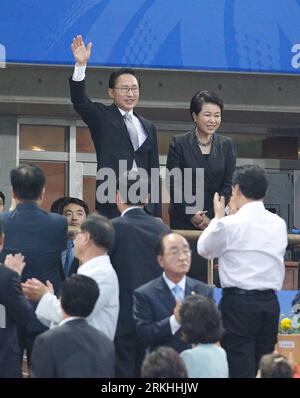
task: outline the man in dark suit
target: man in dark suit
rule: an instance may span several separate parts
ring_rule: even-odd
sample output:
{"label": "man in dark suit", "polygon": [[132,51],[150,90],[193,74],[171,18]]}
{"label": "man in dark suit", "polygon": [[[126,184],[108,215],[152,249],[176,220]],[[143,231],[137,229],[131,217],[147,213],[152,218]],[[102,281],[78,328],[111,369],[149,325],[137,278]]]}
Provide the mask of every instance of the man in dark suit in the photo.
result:
{"label": "man in dark suit", "polygon": [[[135,327],[135,323],[132,316],[133,304],[132,294],[136,288],[159,276],[162,271],[156,259],[155,248],[161,234],[165,234],[171,231],[169,227],[144,211],[143,207],[147,199],[147,189],[140,190],[141,196],[135,200],[131,197],[130,193],[137,183],[143,184],[147,188],[146,181],[131,174],[130,178],[120,179],[117,194],[117,205],[120,212],[121,216],[112,220],[116,235],[114,247],[110,255],[112,264],[118,276],[120,290],[120,309],[115,340],[116,356],[116,377],[138,377],[143,356],[143,349],[138,345]],[[126,199],[121,196],[125,193]]]}
{"label": "man in dark suit", "polygon": [[[22,378],[21,363],[21,353],[17,335],[17,325],[22,326],[26,326],[34,316],[34,312],[30,304],[23,295],[20,280],[18,273],[0,263],[0,378]],[[17,265],[18,270],[21,272],[25,265],[23,256],[17,254],[14,256],[10,255],[9,265],[5,260],[7,265],[15,267]],[[0,251],[3,246],[4,237],[2,233],[2,227],[0,222]]]}
{"label": "man in dark suit", "polygon": [[160,345],[173,347],[179,352],[186,349],[190,347],[180,339],[180,325],[179,310],[185,297],[194,293],[201,294],[208,297],[213,298],[213,288],[204,283],[186,276],[191,264],[191,251],[188,243],[185,238],[178,234],[172,233],[162,237],[157,247],[157,258],[160,265],[164,271],[161,276],[140,287],[134,291],[134,317],[136,324],[138,338],[143,345],[151,349]]}
{"label": "man in dark suit", "polygon": [[[44,197],[45,191],[45,175],[41,168],[33,164],[24,164],[11,170],[11,176],[12,194],[17,206],[13,211],[1,213],[0,218],[2,222],[5,238],[4,247],[0,255],[0,261],[3,262],[7,254],[21,253],[24,255],[26,265],[22,273],[21,278],[22,282],[33,277],[38,279],[45,283],[48,279],[52,284],[57,295],[60,288],[60,278],[57,265],[62,251],[66,246],[67,234],[67,222],[65,218],[60,215],[52,213],[47,213],[41,210],[40,205]],[[28,357],[30,357],[30,352],[32,347],[33,341],[37,334],[45,330],[45,328],[36,318],[27,325],[26,331],[23,331],[20,342],[27,350]]]}
{"label": "man in dark suit", "polygon": [[[134,110],[138,102],[140,85],[133,69],[126,68],[115,71],[110,75],[108,92],[114,103],[109,106],[96,102],[92,102],[88,97],[85,91],[85,69],[91,53],[91,42],[85,47],[81,36],[77,36],[73,41],[71,46],[76,62],[74,73],[70,79],[71,99],[75,109],[89,127],[96,151],[98,166],[96,196],[96,209],[101,213],[109,218],[116,217],[120,215],[115,202],[115,194],[108,198],[105,192],[107,188],[107,182],[113,184],[115,189],[115,181],[113,177],[105,182],[107,174],[101,175],[101,169],[108,168],[112,171],[114,176],[118,177],[121,160],[126,163],[123,171],[139,168],[144,169],[149,175],[152,168],[159,169],[159,162],[156,129],[153,123],[139,116]],[[147,206],[148,211],[156,216],[161,216],[161,209],[158,203]],[[155,187],[158,193],[159,187]]]}
{"label": "man in dark suit", "polygon": [[[58,213],[64,215],[68,221],[68,225],[80,229],[81,225],[86,219],[89,213],[89,209],[87,204],[82,200],[77,198],[71,197],[66,197],[59,206]],[[67,249],[63,251],[61,257],[61,261],[59,265],[62,275],[62,279],[73,274],[77,273],[79,265],[79,260],[75,256],[75,250],[74,239],[68,239]]]}
{"label": "man in dark suit", "polygon": [[101,378],[114,376],[114,350],[113,343],[104,334],[88,324],[84,318],[90,315],[101,292],[100,292],[96,281],[89,277],[77,274],[67,278],[62,286],[61,303],[63,314],[63,320],[59,326],[38,336],[34,344],[30,369],[31,377],[42,378]]}

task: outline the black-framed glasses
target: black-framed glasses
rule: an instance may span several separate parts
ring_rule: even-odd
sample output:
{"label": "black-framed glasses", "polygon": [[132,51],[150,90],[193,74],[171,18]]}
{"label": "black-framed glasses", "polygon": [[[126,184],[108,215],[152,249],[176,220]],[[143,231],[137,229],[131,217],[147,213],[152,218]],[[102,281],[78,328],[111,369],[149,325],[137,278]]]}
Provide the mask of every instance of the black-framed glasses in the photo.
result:
{"label": "black-framed glasses", "polygon": [[128,94],[131,89],[132,94],[137,94],[139,91],[139,87],[137,86],[127,87],[129,86],[124,86],[120,87],[114,87],[114,89],[118,89],[123,94]]}

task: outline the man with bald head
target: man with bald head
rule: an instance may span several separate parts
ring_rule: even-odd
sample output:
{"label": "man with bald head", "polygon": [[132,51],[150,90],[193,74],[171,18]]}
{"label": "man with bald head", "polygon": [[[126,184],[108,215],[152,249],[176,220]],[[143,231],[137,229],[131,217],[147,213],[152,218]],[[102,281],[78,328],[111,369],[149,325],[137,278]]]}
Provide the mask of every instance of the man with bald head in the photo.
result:
{"label": "man with bald head", "polygon": [[185,349],[189,348],[188,344],[180,340],[180,324],[179,311],[181,304],[186,296],[194,293],[213,298],[213,288],[202,282],[191,278],[186,275],[190,269],[191,263],[191,252],[189,244],[185,238],[178,234],[171,233],[162,236],[156,248],[157,260],[164,272],[161,276],[138,288],[134,292],[134,317],[136,324],[138,338],[141,344],[146,347],[152,349],[157,346],[171,346],[179,352]]}

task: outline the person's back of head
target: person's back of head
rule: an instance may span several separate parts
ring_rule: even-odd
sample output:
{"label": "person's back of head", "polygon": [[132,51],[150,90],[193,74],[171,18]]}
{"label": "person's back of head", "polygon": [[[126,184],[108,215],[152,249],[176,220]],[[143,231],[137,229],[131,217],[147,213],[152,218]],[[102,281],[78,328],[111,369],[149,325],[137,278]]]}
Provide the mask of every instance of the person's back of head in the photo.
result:
{"label": "person's back of head", "polygon": [[69,277],[63,282],[61,292],[61,306],[64,312],[69,316],[76,316],[85,318],[89,316],[93,310],[100,293],[99,288],[95,280],[91,279],[91,278],[81,274],[74,274]]}
{"label": "person's back of head", "polygon": [[293,378],[293,370],[287,358],[280,354],[274,352],[274,353],[263,355],[260,361],[259,366],[258,377],[263,378]]}
{"label": "person's back of head", "polygon": [[247,199],[255,200],[259,200],[263,199],[266,194],[268,183],[267,175],[264,169],[259,166],[255,165],[246,165],[237,167],[233,175],[232,187],[238,185],[241,192]]}
{"label": "person's back of head", "polygon": [[183,361],[178,354],[173,348],[169,347],[157,347],[155,350],[147,354],[144,359],[142,364],[141,373],[141,378],[187,378],[187,373],[185,365]]}
{"label": "person's back of head", "polygon": [[112,249],[114,242],[115,234],[113,226],[109,219],[96,213],[91,213],[87,218],[81,225],[81,231],[89,234],[90,238],[97,247],[105,249],[106,251],[110,251]]}
{"label": "person's back of head", "polygon": [[191,344],[214,344],[220,340],[223,332],[221,314],[217,306],[210,298],[198,294],[194,294],[187,297],[180,308],[181,332],[184,340]]}
{"label": "person's back of head", "polygon": [[32,164],[23,164],[11,170],[10,176],[12,189],[14,194],[15,198],[21,201],[37,201],[42,195],[46,180],[45,175],[43,171],[39,166]]}

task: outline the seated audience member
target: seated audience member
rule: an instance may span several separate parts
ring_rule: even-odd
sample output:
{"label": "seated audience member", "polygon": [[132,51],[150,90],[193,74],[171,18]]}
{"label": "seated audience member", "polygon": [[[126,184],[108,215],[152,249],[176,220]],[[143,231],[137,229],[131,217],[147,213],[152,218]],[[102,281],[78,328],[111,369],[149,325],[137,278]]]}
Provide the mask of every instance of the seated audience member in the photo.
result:
{"label": "seated audience member", "polygon": [[85,318],[90,315],[99,296],[99,289],[97,283],[92,279],[84,275],[73,275],[63,282],[60,302],[63,315],[63,320],[58,327],[41,334],[36,340],[33,348],[31,365],[30,370],[31,377],[40,378],[93,378],[114,377],[114,347],[112,342],[102,333],[93,327],[89,325]]}
{"label": "seated audience member", "polygon": [[[59,272],[56,264],[66,246],[67,238],[67,223],[65,218],[60,215],[46,212],[42,210],[40,206],[44,198],[46,178],[42,169],[34,164],[22,164],[11,171],[10,175],[12,190],[12,195],[17,207],[12,211],[4,212],[0,213],[5,237],[4,247],[0,255],[0,261],[3,261],[7,254],[23,253],[26,265],[22,273],[21,278],[22,282],[32,277],[37,278],[44,282],[48,280],[52,283],[56,294],[59,292],[61,283]],[[30,354],[33,342],[36,336],[46,329],[36,318],[26,326],[26,330],[20,330],[19,335],[21,346],[27,350],[27,358],[30,359]]]}
{"label": "seated audience member", "polygon": [[193,378],[228,378],[228,364],[225,350],[216,344],[220,341],[223,330],[220,311],[214,302],[208,298],[197,294],[186,297],[181,307],[180,312],[181,331],[183,340],[193,345],[192,348],[184,351],[180,354],[187,368],[188,377]]}
{"label": "seated audience member", "polygon": [[5,208],[5,196],[3,192],[1,190],[0,193],[0,212],[3,212]]}
{"label": "seated audience member", "polygon": [[165,347],[161,346],[146,355],[142,364],[141,373],[142,378],[179,378],[187,378],[187,372],[184,363],[177,352],[173,348],[169,347]]}
{"label": "seated audience member", "polygon": [[[86,203],[80,199],[71,197],[66,197],[60,204],[59,210],[58,212],[66,217],[68,221],[68,225],[74,227],[79,228],[86,219],[89,213],[89,209]],[[79,261],[75,256],[74,239],[68,239],[67,249],[62,252],[61,259],[61,263],[59,265],[63,271],[63,277],[69,276],[77,272],[79,265]]]}
{"label": "seated audience member", "polygon": [[276,352],[272,353],[263,355],[259,363],[259,367],[257,375],[257,378],[293,378],[293,370],[291,365],[286,357]]}
{"label": "seated audience member", "polygon": [[179,352],[190,347],[180,339],[180,324],[179,311],[184,298],[193,292],[213,298],[213,288],[204,283],[191,278],[186,275],[190,268],[191,262],[191,251],[188,243],[185,238],[180,235],[175,233],[171,233],[163,236],[157,246],[157,259],[164,272],[161,276],[134,290],[134,318],[136,321],[137,335],[141,343],[146,347],[152,349],[160,345],[171,346]]}
{"label": "seated audience member", "polygon": [[[17,334],[17,326],[26,326],[34,316],[34,310],[23,294],[21,288],[20,275],[25,265],[24,258],[20,253],[15,255],[8,255],[5,260],[5,266],[0,263],[0,378],[22,378],[21,361],[22,357]],[[4,241],[4,236],[2,232],[2,226],[0,222],[0,252],[2,249]]]}
{"label": "seated audience member", "polygon": [[[147,182],[136,174],[131,173],[123,176],[118,182],[118,187],[116,200],[121,216],[112,220],[116,236],[114,247],[110,254],[111,262],[118,276],[120,291],[120,310],[115,340],[116,358],[116,377],[139,377],[140,373],[141,363],[144,356],[144,350],[137,340],[135,324],[132,313],[133,309],[133,291],[138,287],[148,282],[161,275],[162,270],[157,261],[155,252],[155,248],[161,234],[170,232],[169,227],[162,222],[151,215],[147,214],[143,207],[147,201],[148,193],[148,189]],[[131,193],[136,184],[145,188],[140,190],[140,197],[131,198]]]}
{"label": "seated audience member", "polygon": [[[82,274],[90,277],[96,281],[100,289],[101,293],[92,312],[87,318],[89,324],[102,332],[112,340],[114,339],[117,323],[119,308],[119,286],[117,276],[110,262],[110,259],[107,253],[112,247],[114,239],[114,230],[110,221],[105,217],[95,214],[90,214],[81,226],[81,232],[78,233],[75,239],[75,255],[82,263],[78,270],[78,274]],[[27,280],[22,289],[29,299],[39,302],[36,311],[38,319],[49,326],[51,323],[56,324],[60,323],[62,319],[62,313],[59,302],[57,298],[46,285],[35,279]]]}

